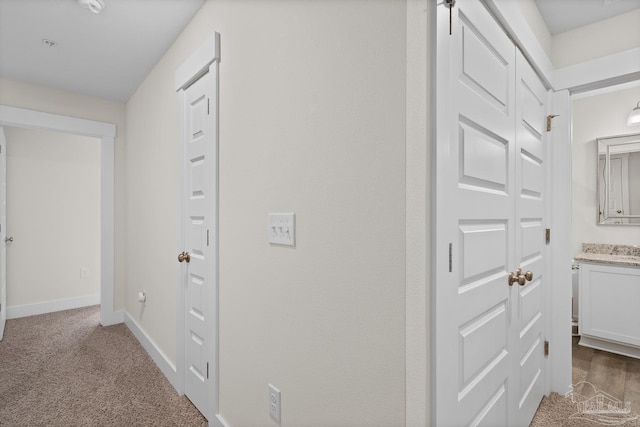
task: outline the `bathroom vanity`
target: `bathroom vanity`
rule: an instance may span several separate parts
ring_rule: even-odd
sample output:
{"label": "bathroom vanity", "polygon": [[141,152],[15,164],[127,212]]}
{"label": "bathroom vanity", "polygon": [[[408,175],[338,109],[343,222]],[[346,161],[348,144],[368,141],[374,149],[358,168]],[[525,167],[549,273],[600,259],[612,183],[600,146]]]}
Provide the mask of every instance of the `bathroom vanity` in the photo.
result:
{"label": "bathroom vanity", "polygon": [[623,245],[583,244],[583,252],[574,258],[580,262],[579,328],[581,336],[580,345],[594,348],[640,359],[640,247]]}

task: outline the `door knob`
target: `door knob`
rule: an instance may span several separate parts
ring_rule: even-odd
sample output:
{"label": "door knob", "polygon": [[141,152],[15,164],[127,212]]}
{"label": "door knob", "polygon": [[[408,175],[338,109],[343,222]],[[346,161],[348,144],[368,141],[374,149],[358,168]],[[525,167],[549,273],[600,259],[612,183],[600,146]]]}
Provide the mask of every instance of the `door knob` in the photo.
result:
{"label": "door knob", "polygon": [[516,273],[518,277],[518,283],[523,287],[526,282],[527,281],[531,281],[533,278],[533,273],[530,271],[523,272],[521,268],[517,269]]}
{"label": "door knob", "polygon": [[14,238],[12,237],[5,237],[5,243],[9,242],[13,242],[14,240]]}
{"label": "door knob", "polygon": [[526,280],[525,276],[516,272],[511,272],[508,277],[508,282],[511,287],[514,283],[518,283],[521,287],[522,286],[524,285]]}
{"label": "door knob", "polygon": [[508,282],[510,287],[517,282],[520,286],[524,286],[527,281],[531,281],[533,278],[533,273],[530,271],[523,272],[520,267],[516,272],[511,272],[508,277]]}
{"label": "door knob", "polygon": [[188,264],[190,261],[190,254],[187,252],[184,251],[178,255],[178,261],[181,262],[186,261]]}

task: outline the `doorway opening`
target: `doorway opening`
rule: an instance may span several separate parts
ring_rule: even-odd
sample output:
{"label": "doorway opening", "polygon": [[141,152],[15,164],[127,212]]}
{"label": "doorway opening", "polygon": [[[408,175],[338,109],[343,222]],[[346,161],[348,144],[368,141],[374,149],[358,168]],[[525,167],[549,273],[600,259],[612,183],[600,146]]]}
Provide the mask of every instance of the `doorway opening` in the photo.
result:
{"label": "doorway opening", "polygon": [[100,139],[99,156],[99,213],[100,217],[99,232],[100,257],[99,261],[100,303],[100,323],[105,326],[123,322],[123,315],[121,311],[116,312],[114,308],[114,280],[115,272],[114,257],[115,240],[114,211],[114,145],[117,127],[113,124],[83,119],[8,106],[0,104],[0,126],[42,130],[91,137]]}
{"label": "doorway opening", "polygon": [[100,304],[100,247],[99,150],[99,140],[92,137],[5,126],[7,168],[6,177],[6,199],[7,219],[5,224],[7,257],[7,318],[15,318],[92,305]]}

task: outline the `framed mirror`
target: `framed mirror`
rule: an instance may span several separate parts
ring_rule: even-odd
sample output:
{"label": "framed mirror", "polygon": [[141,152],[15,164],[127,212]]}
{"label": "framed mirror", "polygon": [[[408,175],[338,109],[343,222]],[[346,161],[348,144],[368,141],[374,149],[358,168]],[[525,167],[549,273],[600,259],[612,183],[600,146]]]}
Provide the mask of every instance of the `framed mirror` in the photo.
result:
{"label": "framed mirror", "polygon": [[609,225],[640,225],[640,133],[635,134],[598,138],[597,142],[598,154],[597,181],[598,205],[598,223]]}

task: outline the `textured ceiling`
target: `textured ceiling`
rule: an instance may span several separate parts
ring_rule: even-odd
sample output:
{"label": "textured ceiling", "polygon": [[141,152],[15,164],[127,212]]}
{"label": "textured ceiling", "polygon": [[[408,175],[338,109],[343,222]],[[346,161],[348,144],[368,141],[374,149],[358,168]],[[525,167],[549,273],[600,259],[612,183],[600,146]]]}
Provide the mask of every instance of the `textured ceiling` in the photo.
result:
{"label": "textured ceiling", "polygon": [[[0,0],[0,76],[123,102],[128,99],[206,0],[104,0],[107,8],[100,14],[95,14],[81,7],[76,0]],[[535,0],[552,34],[556,34],[640,7],[640,0]],[[57,43],[56,47],[50,48],[43,44],[42,39],[50,39]]]}
{"label": "textured ceiling", "polygon": [[[104,0],[107,6],[101,14],[95,14],[80,6],[77,0],[0,0],[0,76],[123,102],[127,100],[166,51],[202,5],[205,0]],[[50,39],[57,43],[56,47],[46,47],[42,39]]]}

